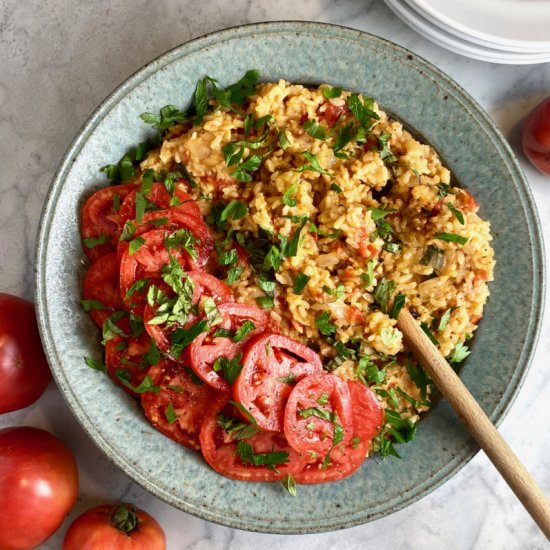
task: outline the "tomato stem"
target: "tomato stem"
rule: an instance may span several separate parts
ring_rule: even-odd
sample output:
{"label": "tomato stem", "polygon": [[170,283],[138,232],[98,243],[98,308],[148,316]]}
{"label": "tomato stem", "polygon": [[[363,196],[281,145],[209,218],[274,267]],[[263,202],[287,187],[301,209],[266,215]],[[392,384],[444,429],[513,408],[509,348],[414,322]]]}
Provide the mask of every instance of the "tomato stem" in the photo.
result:
{"label": "tomato stem", "polygon": [[135,512],[124,505],[119,505],[116,510],[111,516],[111,522],[114,527],[121,532],[128,534],[132,532],[137,526],[138,522],[138,518]]}

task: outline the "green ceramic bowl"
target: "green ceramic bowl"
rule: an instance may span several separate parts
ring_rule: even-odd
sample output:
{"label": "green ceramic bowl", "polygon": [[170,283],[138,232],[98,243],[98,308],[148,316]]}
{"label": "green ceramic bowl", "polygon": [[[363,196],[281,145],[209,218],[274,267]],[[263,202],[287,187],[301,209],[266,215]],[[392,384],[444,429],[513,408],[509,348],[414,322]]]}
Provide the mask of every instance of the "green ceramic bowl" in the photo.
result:
{"label": "green ceramic bowl", "polygon": [[188,105],[197,80],[206,74],[217,77],[224,86],[238,79],[249,68],[259,69],[263,80],[283,79],[304,84],[328,83],[374,96],[381,106],[398,117],[437,149],[461,185],[472,191],[481,206],[480,214],[491,221],[497,264],[489,302],[470,355],[462,368],[461,378],[490,417],[498,423],[509,408],[523,380],[536,343],[544,287],[542,243],[536,211],[526,181],[508,145],[485,112],[457,84],[431,64],[395,44],[355,30],[317,23],[279,22],[246,26],[215,33],[182,45],[155,60],[124,82],[93,114],[76,137],[58,169],[45,204],[38,237],[36,291],[40,327],[47,355],[59,388],[76,417],[98,446],[130,477],[153,494],[180,509],[210,521],[241,529],[279,533],[306,533],[343,528],[373,520],[412,503],[448,479],[471,459],[478,449],[443,399],[421,422],[415,442],[398,447],[403,459],[373,457],[351,478],[332,484],[300,487],[298,497],[292,498],[276,484],[234,482],[217,474],[204,463],[199,455],[175,444],[150,427],[138,405],[100,373],[85,366],[82,357],[100,355],[97,330],[79,305],[84,266],[79,234],[79,221],[82,204],[93,190],[107,183],[97,168],[119,159],[128,147],[144,140],[150,131],[137,116],[144,111],[156,111],[165,104]]}

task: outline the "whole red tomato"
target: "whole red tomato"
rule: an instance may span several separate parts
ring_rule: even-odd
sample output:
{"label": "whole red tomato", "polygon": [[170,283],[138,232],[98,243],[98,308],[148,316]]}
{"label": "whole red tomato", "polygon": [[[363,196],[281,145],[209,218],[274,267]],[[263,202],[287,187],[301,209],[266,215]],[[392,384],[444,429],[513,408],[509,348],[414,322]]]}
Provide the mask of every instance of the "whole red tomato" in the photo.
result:
{"label": "whole red tomato", "polygon": [[43,393],[51,379],[51,373],[43,352],[37,326],[34,306],[31,302],[8,294],[0,293],[0,414],[5,413],[26,407],[35,402]]}
{"label": "whole red tomato", "polygon": [[147,513],[134,507],[130,504],[103,504],[90,509],[76,519],[71,525],[63,541],[63,550],[165,550],[166,544],[164,532],[158,522]]}
{"label": "whole red tomato", "polygon": [[53,534],[59,527],[76,500],[78,489],[78,472],[76,462],[72,453],[61,440],[46,431],[31,427],[15,427],[0,430],[0,549],[5,550],[24,550],[36,547]]}
{"label": "whole red tomato", "polygon": [[533,164],[536,167],[544,174],[550,175],[550,97],[548,97],[537,106],[527,117],[523,125],[522,137],[523,149],[525,154]]}

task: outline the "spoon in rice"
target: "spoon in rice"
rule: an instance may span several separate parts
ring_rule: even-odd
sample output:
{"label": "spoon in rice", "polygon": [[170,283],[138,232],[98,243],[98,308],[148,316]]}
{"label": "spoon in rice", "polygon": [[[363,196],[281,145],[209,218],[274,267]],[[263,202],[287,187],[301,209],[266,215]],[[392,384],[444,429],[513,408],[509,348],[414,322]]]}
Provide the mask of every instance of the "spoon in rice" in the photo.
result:
{"label": "spoon in rice", "polygon": [[545,535],[550,541],[550,503],[530,474],[505,441],[477,402],[439,351],[422,330],[407,308],[403,308],[397,318],[397,326],[402,333],[407,344],[435,384],[446,398],[463,423],[505,480]]}

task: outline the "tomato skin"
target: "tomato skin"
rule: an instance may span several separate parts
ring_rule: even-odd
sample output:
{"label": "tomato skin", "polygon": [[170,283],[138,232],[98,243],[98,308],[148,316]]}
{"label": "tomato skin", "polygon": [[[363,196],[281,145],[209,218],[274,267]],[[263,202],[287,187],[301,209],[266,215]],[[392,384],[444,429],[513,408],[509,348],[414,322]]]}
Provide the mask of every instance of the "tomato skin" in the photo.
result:
{"label": "tomato skin", "polygon": [[103,235],[108,238],[107,242],[91,248],[83,246],[84,251],[90,260],[94,262],[105,254],[116,252],[118,239],[120,234],[119,225],[119,213],[115,209],[113,199],[118,195],[119,201],[123,201],[129,193],[138,187],[134,182],[129,184],[117,185],[102,188],[87,199],[82,212],[82,236],[83,240],[87,238],[97,238]]}
{"label": "tomato skin", "polygon": [[294,387],[290,394],[285,408],[284,425],[285,434],[289,443],[293,448],[311,461],[315,460],[312,456],[324,456],[332,449],[335,429],[332,420],[312,416],[305,418],[299,415],[301,411],[311,408],[324,412],[335,414],[342,429],[342,439],[340,445],[346,445],[350,440],[353,426],[350,391],[345,382],[333,374],[323,373],[302,378]]}
{"label": "tomato skin", "polygon": [[532,164],[544,174],[550,176],[550,97],[548,97],[534,108],[534,109],[527,117],[524,122],[522,130],[522,139],[523,151]]}
{"label": "tomato skin", "polygon": [[71,525],[64,538],[62,550],[166,550],[166,540],[164,532],[159,523],[148,513],[129,504],[123,505],[137,515],[137,524],[135,528],[127,533],[117,529],[111,520],[112,515],[116,514],[119,504],[102,504],[88,510],[78,517]]}
{"label": "tomato skin", "polygon": [[31,302],[8,294],[0,293],[0,414],[17,410],[29,406],[41,397],[52,378],[50,370],[41,346],[34,306]]}
{"label": "tomato skin", "polygon": [[36,547],[48,538],[57,530],[76,501],[78,490],[78,472],[76,462],[72,453],[61,440],[46,431],[31,427],[17,427],[0,429],[0,501],[2,505],[2,512],[0,516],[0,549],[5,550],[24,550]]}
{"label": "tomato skin", "polygon": [[304,466],[304,462],[300,454],[290,447],[283,433],[261,431],[243,441],[251,445],[255,453],[266,453],[274,451],[283,451],[288,453],[288,461],[277,465],[275,470],[262,466],[244,465],[237,453],[237,442],[230,437],[218,423],[217,419],[219,412],[229,413],[230,417],[238,414],[228,406],[228,397],[220,394],[206,415],[200,433],[200,443],[203,456],[206,462],[217,472],[229,478],[242,481],[274,481],[283,479],[288,474],[297,475]]}
{"label": "tomato skin", "polygon": [[319,355],[309,348],[285,336],[268,332],[264,332],[252,339],[245,349],[242,361],[243,367],[233,386],[234,399],[245,407],[255,419],[261,429],[279,432],[283,430],[285,404],[292,389],[291,385],[281,379],[292,374],[296,382],[305,376],[324,372]]}
{"label": "tomato skin", "polygon": [[116,311],[123,309],[124,304],[120,293],[119,278],[119,264],[116,253],[109,253],[99,258],[93,263],[84,276],[83,287],[83,299],[88,300],[96,300],[102,303],[106,309],[91,309],[89,313],[96,325],[101,329],[106,319]]}
{"label": "tomato skin", "polygon": [[[228,392],[231,386],[217,373],[212,368],[216,358],[223,357],[230,359],[236,357],[251,338],[265,330],[269,325],[269,319],[265,311],[255,306],[229,302],[220,305],[218,309],[222,319],[220,326],[213,327],[209,333],[202,333],[191,343],[185,351],[185,356],[194,372],[205,382],[219,391]],[[218,328],[237,330],[245,320],[251,320],[255,327],[242,342],[234,342],[228,337],[212,337]]]}
{"label": "tomato skin", "polygon": [[[154,385],[160,387],[158,392],[149,391],[142,394],[141,403],[147,418],[153,427],[171,439],[189,448],[198,450],[200,446],[199,436],[204,418],[218,394],[212,388],[205,384],[197,384],[182,364],[167,360],[161,360],[158,364],[151,367],[148,372]],[[175,414],[175,421],[171,423],[167,417],[167,408],[171,403]]]}

